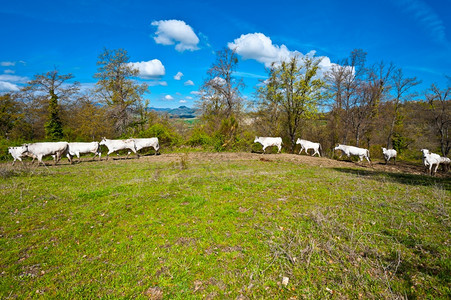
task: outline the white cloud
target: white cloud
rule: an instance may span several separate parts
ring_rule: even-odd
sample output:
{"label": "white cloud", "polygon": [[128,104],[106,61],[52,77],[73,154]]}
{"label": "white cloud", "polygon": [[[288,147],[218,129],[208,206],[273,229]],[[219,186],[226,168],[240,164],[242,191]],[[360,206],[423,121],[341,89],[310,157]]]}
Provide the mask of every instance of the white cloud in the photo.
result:
{"label": "white cloud", "polygon": [[201,95],[201,92],[197,91],[191,91],[190,94],[195,95]]}
{"label": "white cloud", "polygon": [[16,72],[13,70],[8,69],[3,71],[5,72],[3,73],[8,74],[13,74]]}
{"label": "white cloud", "polygon": [[0,66],[8,67],[9,66],[15,66],[16,63],[15,62],[3,61],[5,62],[0,62]]}
{"label": "white cloud", "polygon": [[[291,51],[283,44],[280,46],[273,44],[270,38],[261,33],[253,33],[251,34],[241,35],[240,38],[236,39],[232,43],[228,43],[228,47],[233,50],[244,59],[253,59],[259,62],[264,63],[266,67],[270,67],[273,62],[277,64],[290,59],[296,56],[301,59],[304,57],[314,57],[316,52],[314,49],[305,55],[298,51]],[[320,68],[319,73],[318,71],[320,77],[334,65],[329,58],[324,56],[316,57],[316,58],[321,60],[319,64]],[[250,74],[242,73],[243,77],[248,76]],[[254,76],[258,78],[258,75]]]}
{"label": "white cloud", "polygon": [[4,81],[0,81],[0,91],[6,92],[10,92],[19,91],[19,87],[16,85],[12,83]]}
{"label": "white cloud", "polygon": [[166,95],[164,98],[167,100],[174,100],[174,98],[170,95]]}
{"label": "white cloud", "polygon": [[161,61],[157,59],[152,59],[154,60],[138,62],[130,63],[129,63],[132,67],[138,69],[139,71],[139,76],[143,78],[156,78],[161,77],[165,75],[165,68]]}
{"label": "white cloud", "polygon": [[222,86],[226,84],[226,80],[220,77],[216,77],[212,79],[209,81],[213,84],[219,85]]}
{"label": "white cloud", "polygon": [[183,73],[182,72],[178,72],[174,77],[175,80],[181,80],[181,78],[183,75]]}
{"label": "white cloud", "polygon": [[449,41],[447,39],[446,31],[446,27],[444,22],[438,13],[436,13],[432,7],[428,3],[428,1],[416,0],[396,0],[398,1],[393,1],[403,12],[407,14],[415,20],[423,29],[426,32],[437,42],[447,44],[449,45]]}
{"label": "white cloud", "polygon": [[168,45],[172,45],[176,44],[175,49],[180,52],[187,50],[192,51],[198,50],[199,39],[194,32],[192,28],[183,21],[177,20],[163,20],[159,21],[154,21],[150,24],[153,26],[157,26],[157,30],[155,34],[154,39],[157,44]]}
{"label": "white cloud", "polygon": [[194,86],[194,82],[192,80],[188,80],[183,84],[186,86]]}
{"label": "white cloud", "polygon": [[266,67],[268,67],[274,62],[278,62],[285,61],[296,55],[300,55],[301,53],[297,51],[291,51],[284,45],[279,46],[273,44],[270,38],[261,33],[253,33],[251,34],[241,35],[240,38],[236,39],[232,43],[228,43],[229,48],[236,51],[236,53],[243,57],[243,59],[253,59],[265,64]]}
{"label": "white cloud", "polygon": [[180,100],[179,103],[187,103],[187,101],[185,100]]}
{"label": "white cloud", "polygon": [[190,96],[188,96],[184,98],[187,98],[185,99],[191,100],[194,98]]}
{"label": "white cloud", "polygon": [[151,81],[146,83],[150,86],[166,86],[168,85],[166,81]]}

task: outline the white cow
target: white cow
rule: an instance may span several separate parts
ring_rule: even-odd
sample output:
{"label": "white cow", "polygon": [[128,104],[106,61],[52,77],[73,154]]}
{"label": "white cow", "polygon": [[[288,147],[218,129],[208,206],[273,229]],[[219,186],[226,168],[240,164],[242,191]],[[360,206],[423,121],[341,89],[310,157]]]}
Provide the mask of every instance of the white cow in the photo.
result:
{"label": "white cow", "polygon": [[28,156],[25,154],[27,151],[27,147],[24,145],[21,146],[17,147],[8,147],[8,151],[12,156],[14,160],[13,161],[12,165],[14,165],[16,160],[20,160],[23,165],[22,157]]}
{"label": "white cow", "polygon": [[93,153],[94,153],[94,160],[96,156],[98,156],[100,161],[101,159],[101,154],[100,149],[99,142],[71,142],[73,143],[69,143],[69,147],[68,154],[66,155],[73,157],[73,156],[77,156],[77,157],[80,162],[80,154]]}
{"label": "white cow", "polygon": [[157,155],[158,152],[160,147],[159,146],[159,141],[157,137],[153,137],[155,138],[134,138],[136,151],[138,151],[145,148],[153,147],[155,151],[155,155]]}
{"label": "white cow", "polygon": [[312,155],[313,157],[316,153],[320,158],[321,156],[319,150],[321,150],[321,146],[320,143],[316,143],[301,139],[298,138],[296,142],[296,144],[300,144],[301,146],[301,148],[299,154],[301,154],[302,150],[306,149],[305,150],[305,151],[308,155],[308,150],[313,148],[314,152]]}
{"label": "white cow", "polygon": [[382,150],[386,164],[387,164],[390,159],[393,158],[394,160],[394,164],[396,164],[397,151],[393,149],[387,149],[383,147],[382,146]]}
{"label": "white cow", "polygon": [[371,162],[369,158],[370,157],[368,149],[356,147],[354,146],[342,145],[340,144],[333,149],[335,150],[340,150],[349,157],[352,155],[353,156],[359,156],[361,162],[362,160],[363,162],[363,158],[366,158],[369,163],[371,164]]}
{"label": "white cow", "polygon": [[[135,143],[134,139],[118,140],[116,140],[106,139],[105,136],[99,144],[100,145],[104,145],[108,148],[107,159],[108,160],[110,154],[117,151],[121,150],[128,149],[134,152],[138,157],[139,159],[139,155],[136,150]],[[127,155],[127,159],[131,152],[129,151]]]}
{"label": "white cow", "polygon": [[[42,160],[43,157],[51,155],[54,159],[55,166],[59,160],[60,160],[62,156],[68,153],[68,142],[42,142],[40,143],[25,144],[27,150],[24,154],[31,157],[38,159],[38,166],[40,162],[46,166],[46,165]],[[69,162],[71,162],[71,158],[68,156]]]}
{"label": "white cow", "polygon": [[[432,153],[427,149],[421,149],[420,151],[422,152],[423,156],[423,163],[426,168],[426,170],[429,169],[428,172],[432,177],[436,172],[440,164],[441,160],[441,159],[440,155],[433,153]],[[434,170],[432,169],[435,164],[435,168]]]}
{"label": "white cow", "polygon": [[265,149],[270,146],[277,146],[278,148],[278,153],[280,153],[282,146],[282,138],[280,137],[256,137],[254,141],[254,143],[258,143],[262,144],[263,148],[263,152],[265,153]]}
{"label": "white cow", "polygon": [[443,168],[446,173],[449,169],[451,164],[451,159],[447,157],[440,157],[440,163],[443,167]]}

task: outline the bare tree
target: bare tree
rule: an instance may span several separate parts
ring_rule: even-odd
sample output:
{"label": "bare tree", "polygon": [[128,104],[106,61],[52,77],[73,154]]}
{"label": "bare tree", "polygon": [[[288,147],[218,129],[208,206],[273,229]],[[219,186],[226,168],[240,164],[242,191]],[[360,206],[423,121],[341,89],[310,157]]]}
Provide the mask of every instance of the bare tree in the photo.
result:
{"label": "bare tree", "polygon": [[[333,99],[332,110],[331,115],[335,123],[333,128],[342,129],[341,133],[338,132],[334,135],[340,136],[341,142],[346,144],[348,141],[349,134],[353,126],[352,118],[353,114],[352,109],[355,106],[356,96],[358,89],[360,77],[363,77],[366,71],[365,69],[366,53],[361,49],[356,49],[351,52],[349,57],[343,60],[338,64],[333,66],[329,72],[327,73],[325,78],[329,85]],[[338,142],[334,139],[333,143]]]}
{"label": "bare tree", "polygon": [[201,99],[198,105],[205,120],[213,118],[216,120],[225,119],[232,117],[236,117],[240,114],[243,107],[243,100],[241,96],[241,91],[244,87],[244,84],[242,80],[238,80],[232,75],[236,70],[238,59],[236,53],[228,48],[224,48],[223,50],[217,52],[215,62],[207,72],[208,77],[201,88]]}
{"label": "bare tree", "polygon": [[451,148],[451,140],[449,134],[449,130],[451,123],[451,103],[450,99],[451,93],[451,86],[448,85],[448,87],[444,89],[440,89],[433,83],[430,88],[426,93],[426,98],[428,101],[430,109],[433,113],[434,124],[438,133],[440,140],[441,151],[443,156],[447,156]]}
{"label": "bare tree", "polygon": [[138,75],[139,71],[133,68],[129,62],[129,58],[126,50],[122,49],[112,50],[104,49],[104,52],[99,55],[99,59],[97,63],[98,67],[98,72],[93,76],[99,80],[96,84],[96,91],[100,98],[109,108],[110,117],[114,120],[115,130],[117,135],[123,134],[134,119],[133,112],[142,102],[142,96],[148,89],[148,84],[137,84],[132,78]]}
{"label": "bare tree", "polygon": [[216,56],[216,60],[207,72],[208,76],[200,90],[200,100],[196,103],[201,113],[201,117],[204,122],[204,130],[209,134],[215,136],[218,143],[217,150],[222,149],[228,146],[232,145],[239,133],[239,127],[242,116],[243,104],[244,101],[241,95],[241,91],[244,87],[243,80],[234,78],[234,73],[237,67],[238,59],[235,51],[225,47],[223,50],[217,52]]}
{"label": "bare tree", "polygon": [[386,148],[390,148],[391,139],[393,135],[396,121],[400,118],[399,113],[400,104],[406,101],[412,100],[414,98],[419,94],[416,92],[409,92],[412,88],[421,83],[416,77],[409,78],[405,78],[402,69],[396,69],[392,76],[393,96],[390,100],[393,105],[393,113],[387,138]]}

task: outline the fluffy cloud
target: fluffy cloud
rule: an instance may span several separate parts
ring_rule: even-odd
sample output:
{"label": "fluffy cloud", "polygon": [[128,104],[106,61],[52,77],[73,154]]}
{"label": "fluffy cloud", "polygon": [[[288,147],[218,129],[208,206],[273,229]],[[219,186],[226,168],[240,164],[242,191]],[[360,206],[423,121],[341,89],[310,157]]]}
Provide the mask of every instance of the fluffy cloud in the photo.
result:
{"label": "fluffy cloud", "polygon": [[5,66],[3,67],[10,66],[15,66],[15,62],[11,62],[5,61],[4,62],[0,62],[0,66]]}
{"label": "fluffy cloud", "polygon": [[289,59],[295,55],[300,55],[300,52],[296,51],[289,51],[285,45],[278,46],[273,44],[270,38],[261,33],[255,33],[243,35],[239,38],[234,40],[234,42],[228,44],[229,48],[236,51],[236,53],[243,57],[243,59],[253,59],[265,64],[266,67],[268,67],[274,62],[279,62],[284,61]]}
{"label": "fluffy cloud", "polygon": [[178,72],[174,77],[175,80],[181,80],[181,78],[183,75],[183,73],[182,72]]}
{"label": "fluffy cloud", "polygon": [[165,68],[161,61],[157,59],[152,59],[154,60],[138,62],[130,63],[131,66],[139,70],[139,76],[143,78],[156,78],[161,77],[165,75]]}
{"label": "fluffy cloud", "polygon": [[12,83],[3,81],[0,81],[0,91],[4,91],[8,92],[19,91],[19,87],[16,85]]}
{"label": "fluffy cloud", "polygon": [[183,84],[186,86],[194,86],[194,82],[192,80],[188,80]]}
{"label": "fluffy cloud", "polygon": [[173,100],[174,99],[171,95],[167,95],[163,98],[165,98],[165,100]]}
{"label": "fluffy cloud", "polygon": [[[233,50],[244,59],[253,59],[259,62],[264,63],[266,67],[270,67],[273,62],[277,64],[283,61],[286,61],[296,56],[302,58],[306,56],[313,57],[317,53],[313,50],[306,54],[305,55],[298,51],[291,51],[283,44],[280,46],[273,44],[270,38],[261,33],[254,33],[242,35],[231,43],[228,43],[228,47]],[[320,77],[334,65],[327,56],[317,57],[322,60],[319,62],[320,69],[318,73]]]}
{"label": "fluffy cloud", "polygon": [[198,50],[199,39],[194,32],[192,28],[183,21],[177,20],[162,20],[160,21],[154,21],[150,24],[157,27],[157,31],[155,33],[154,39],[157,44],[168,45],[172,45],[176,44],[175,49],[180,52],[187,50],[192,51]]}
{"label": "fluffy cloud", "polygon": [[21,85],[27,82],[29,78],[14,75],[6,74],[0,74],[0,91],[9,92],[19,91]]}
{"label": "fluffy cloud", "polygon": [[188,102],[185,100],[181,100],[178,102],[183,104]]}

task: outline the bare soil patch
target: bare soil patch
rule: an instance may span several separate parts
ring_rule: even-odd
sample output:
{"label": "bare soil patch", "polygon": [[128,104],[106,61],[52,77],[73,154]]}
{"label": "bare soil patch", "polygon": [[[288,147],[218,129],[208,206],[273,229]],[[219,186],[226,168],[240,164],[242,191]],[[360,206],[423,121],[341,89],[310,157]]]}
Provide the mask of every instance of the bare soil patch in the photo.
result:
{"label": "bare soil patch", "polygon": [[[357,168],[376,171],[394,173],[400,173],[418,175],[426,175],[424,168],[421,164],[416,164],[408,162],[398,161],[394,165],[392,161],[387,164],[383,161],[373,160],[371,165],[367,162],[355,162],[348,160],[339,160],[322,157],[313,157],[308,155],[288,154],[284,153],[280,154],[266,154],[239,152],[220,152],[216,153],[206,152],[191,152],[187,153],[172,153],[168,154],[143,156],[140,159],[158,162],[176,162],[181,160],[183,155],[187,155],[186,159],[189,161],[198,161],[196,160],[216,162],[215,161],[255,160],[269,163],[274,162],[290,162],[296,164],[329,168]],[[447,178],[451,176],[450,172],[445,172],[440,168],[435,177]]]}

